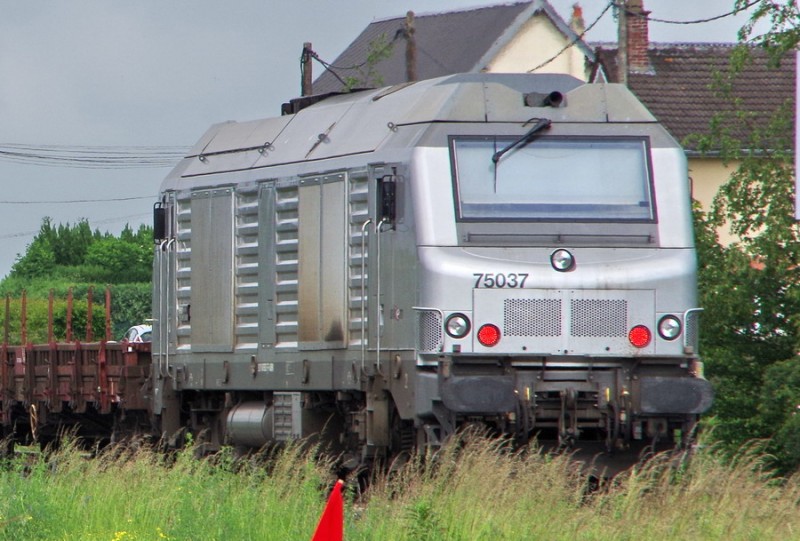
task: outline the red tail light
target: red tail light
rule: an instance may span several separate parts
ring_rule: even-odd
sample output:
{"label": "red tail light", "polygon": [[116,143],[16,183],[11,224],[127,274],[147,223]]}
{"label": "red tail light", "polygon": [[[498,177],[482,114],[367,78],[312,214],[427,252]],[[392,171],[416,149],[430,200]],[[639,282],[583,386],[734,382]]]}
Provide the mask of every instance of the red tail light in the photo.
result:
{"label": "red tail light", "polygon": [[645,325],[637,325],[630,329],[628,337],[631,344],[637,348],[644,348],[650,343],[652,336],[651,332]]}
{"label": "red tail light", "polygon": [[492,347],[498,343],[501,337],[500,329],[495,324],[483,324],[478,331],[477,336],[478,340],[483,346]]}

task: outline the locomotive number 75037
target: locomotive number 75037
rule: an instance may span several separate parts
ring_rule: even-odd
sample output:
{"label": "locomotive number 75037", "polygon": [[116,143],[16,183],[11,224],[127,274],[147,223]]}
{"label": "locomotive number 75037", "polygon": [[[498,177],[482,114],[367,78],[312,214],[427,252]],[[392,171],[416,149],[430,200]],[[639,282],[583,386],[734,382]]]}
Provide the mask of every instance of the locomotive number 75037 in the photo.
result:
{"label": "locomotive number 75037", "polygon": [[475,281],[474,288],[524,288],[525,282],[530,274],[527,273],[474,273]]}

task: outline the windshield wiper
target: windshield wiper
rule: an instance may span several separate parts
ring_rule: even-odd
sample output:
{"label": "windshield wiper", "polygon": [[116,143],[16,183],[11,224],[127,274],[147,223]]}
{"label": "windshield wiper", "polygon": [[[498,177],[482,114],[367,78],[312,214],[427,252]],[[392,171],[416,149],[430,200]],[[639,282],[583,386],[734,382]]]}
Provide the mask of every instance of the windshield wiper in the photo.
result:
{"label": "windshield wiper", "polygon": [[495,166],[503,155],[509,151],[517,147],[528,143],[533,140],[535,135],[541,131],[550,127],[551,123],[551,119],[539,119],[535,125],[519,139],[511,143],[502,149],[494,153],[491,159]]}

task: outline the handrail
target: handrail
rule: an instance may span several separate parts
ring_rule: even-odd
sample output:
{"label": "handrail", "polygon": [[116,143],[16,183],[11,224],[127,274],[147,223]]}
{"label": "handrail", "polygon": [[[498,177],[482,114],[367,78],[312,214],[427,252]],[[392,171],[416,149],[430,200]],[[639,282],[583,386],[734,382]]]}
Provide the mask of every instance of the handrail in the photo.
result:
{"label": "handrail", "polygon": [[369,218],[362,224],[361,231],[361,374],[365,372],[367,338],[367,319],[366,321],[367,311],[366,285],[367,259],[366,249],[368,230],[368,225],[373,221]]}
{"label": "handrail", "polygon": [[[165,340],[166,338],[165,359],[165,370],[167,377],[170,377],[169,350],[169,341],[171,322],[169,315],[169,301],[166,306],[166,311],[165,315],[166,327]],[[166,261],[165,266],[167,266],[167,284],[166,286],[167,302],[170,298],[170,285],[172,281],[170,278],[169,267],[171,259],[169,255],[170,246],[177,241],[174,236],[166,243]]]}
{"label": "handrail", "polygon": [[388,222],[387,218],[382,218],[380,222],[376,225],[376,247],[375,251],[376,265],[376,307],[378,315],[376,323],[376,370],[379,375],[383,376],[381,368],[381,334],[383,322],[383,311],[381,303],[381,250],[380,252],[381,243],[380,238],[381,228]]}
{"label": "handrail", "polygon": [[169,240],[165,239],[158,244],[157,258],[159,290],[158,311],[158,316],[156,321],[158,324],[158,342],[159,346],[158,355],[158,374],[161,379],[164,379],[163,367],[164,343],[164,323],[165,319],[163,316],[164,294],[164,270],[163,255],[165,246]]}

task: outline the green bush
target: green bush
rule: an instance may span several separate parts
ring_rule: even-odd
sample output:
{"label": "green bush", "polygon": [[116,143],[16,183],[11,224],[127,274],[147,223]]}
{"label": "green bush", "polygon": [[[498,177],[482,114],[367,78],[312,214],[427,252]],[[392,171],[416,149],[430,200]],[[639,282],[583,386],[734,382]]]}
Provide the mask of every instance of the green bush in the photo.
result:
{"label": "green bush", "polygon": [[72,317],[72,339],[85,339],[87,335],[88,301],[88,289],[93,287],[92,338],[98,340],[106,337],[105,320],[105,288],[111,287],[111,339],[120,339],[128,327],[145,322],[151,318],[151,276],[153,253],[152,229],[143,225],[136,231],[126,226],[118,237],[97,231],[92,232],[88,222],[84,220],[75,225],[53,225],[49,218],[45,218],[39,232],[24,255],[19,256],[10,273],[0,284],[0,295],[10,297],[8,340],[13,344],[21,341],[21,301],[23,290],[27,296],[27,341],[40,343],[48,340],[48,298],[52,291],[55,300],[53,315],[54,336],[57,341],[66,339],[68,291],[72,290],[74,301]]}

